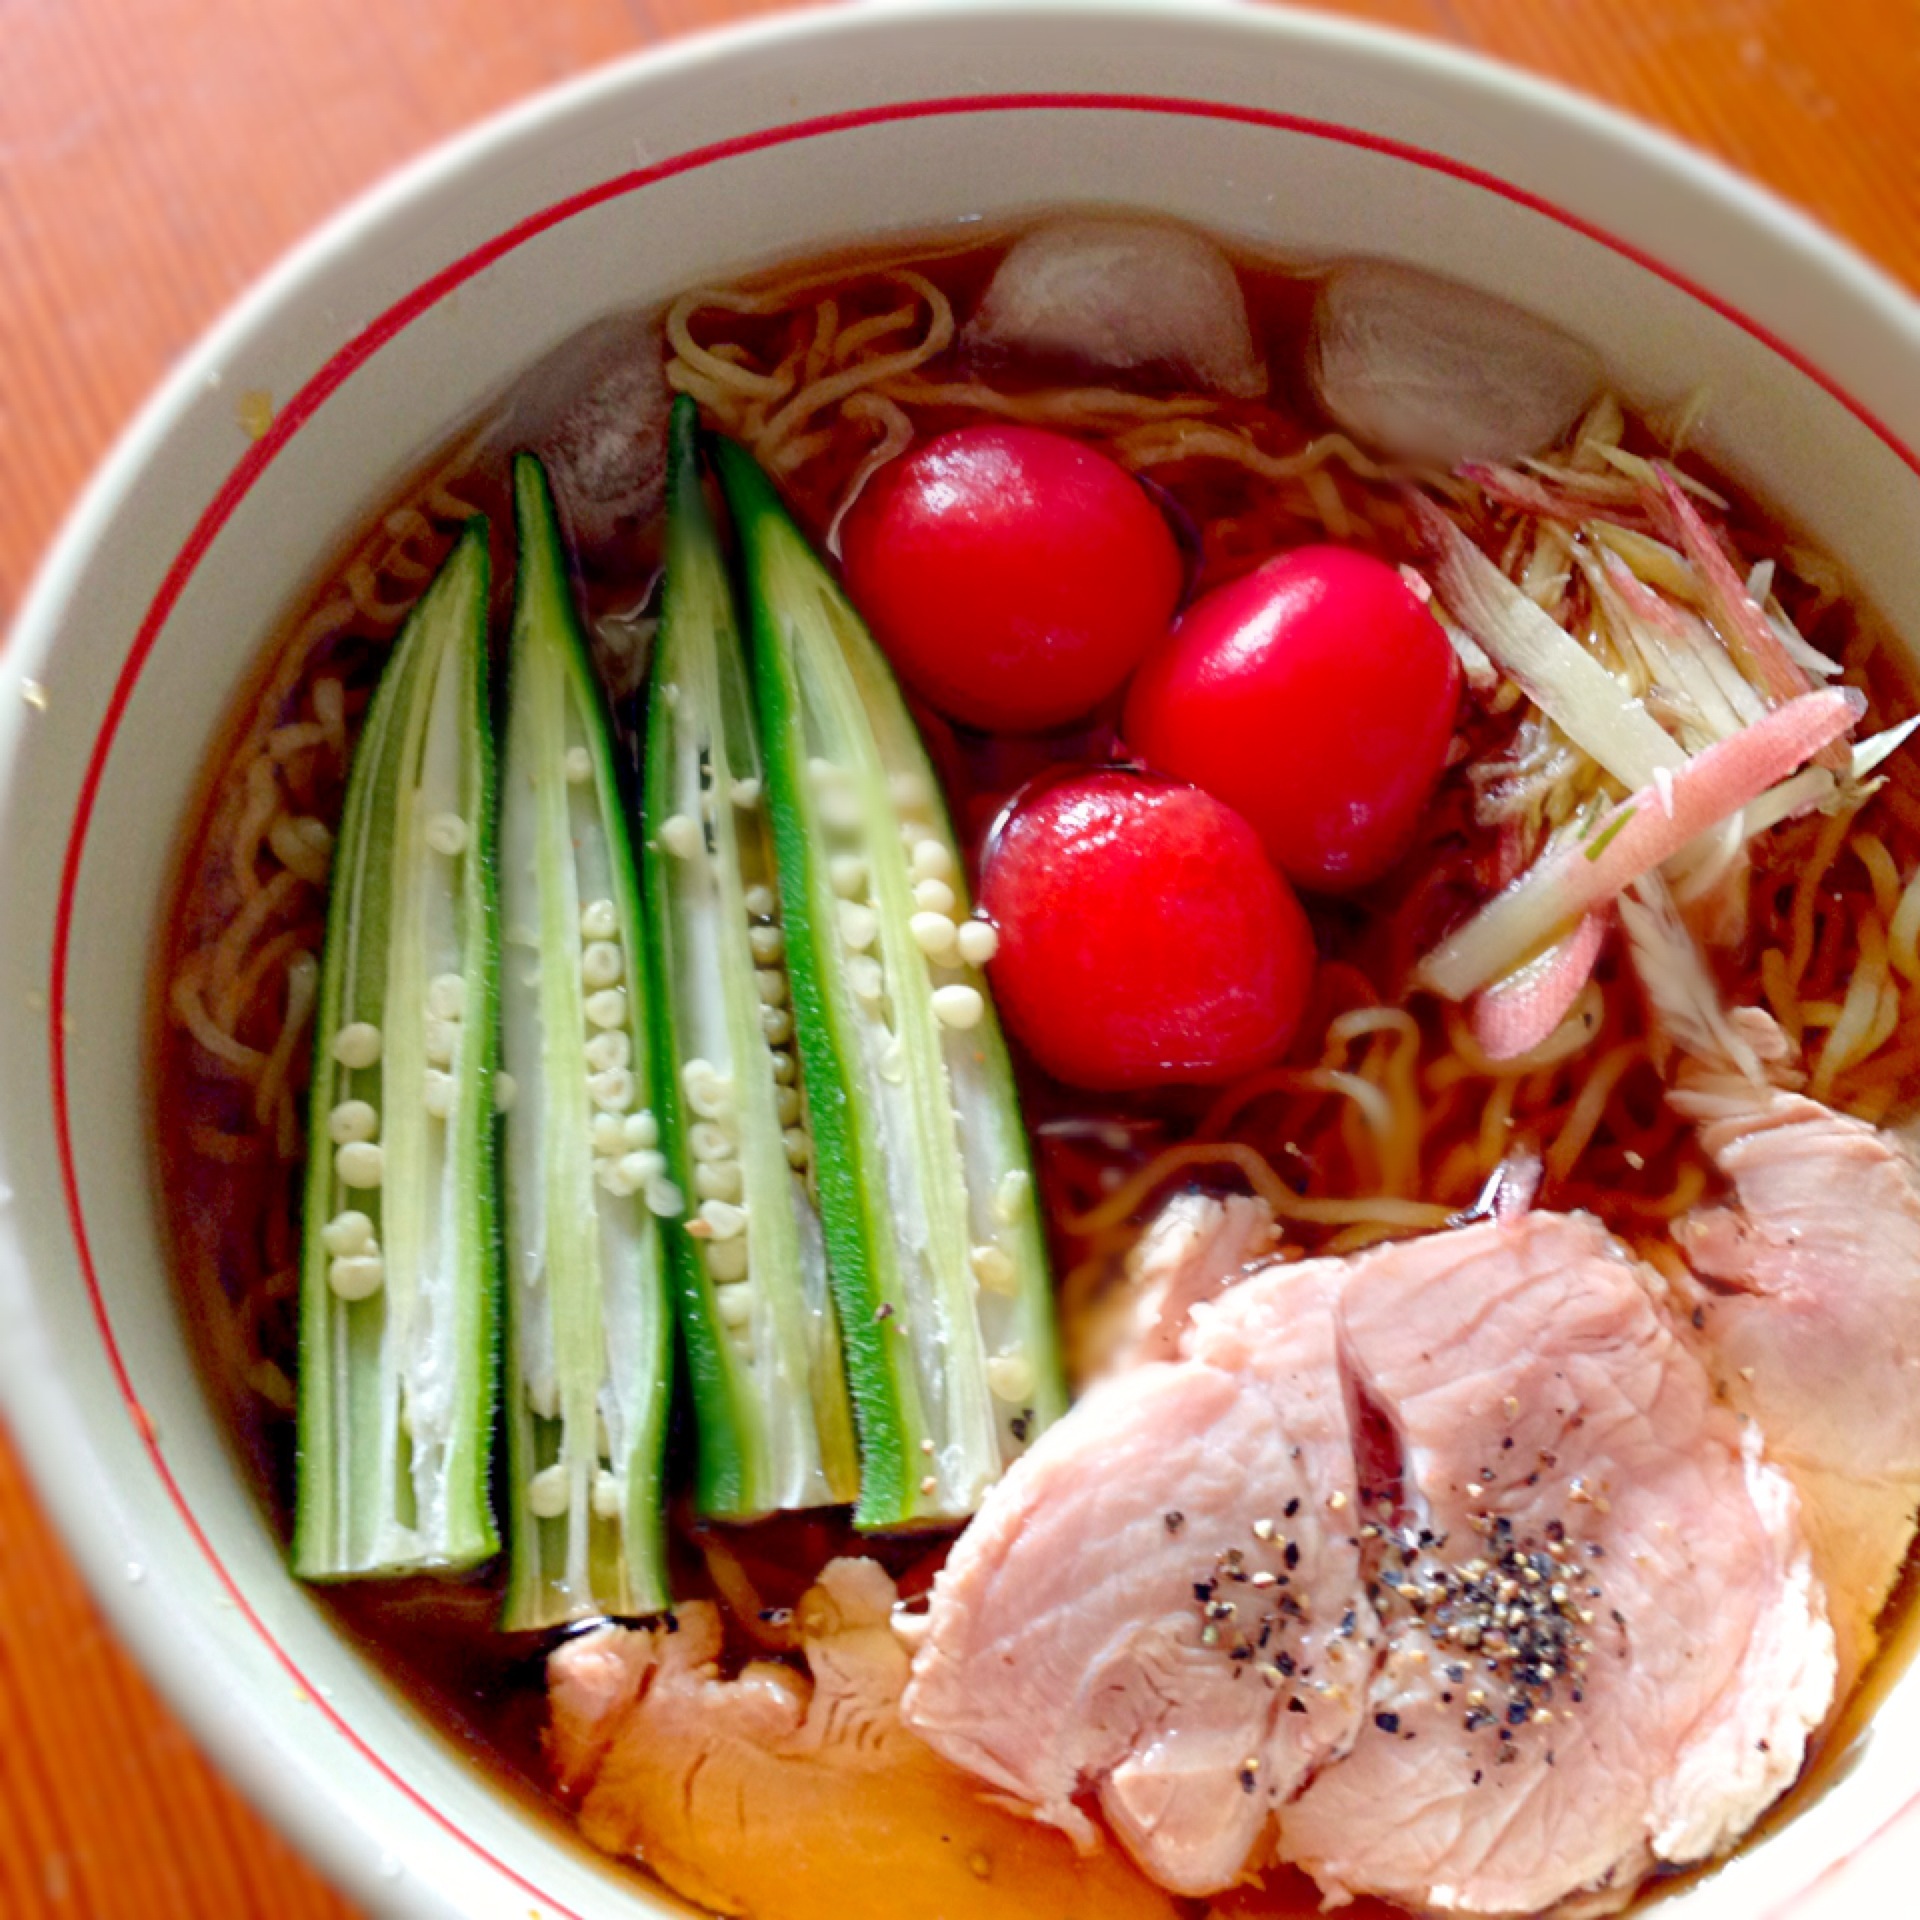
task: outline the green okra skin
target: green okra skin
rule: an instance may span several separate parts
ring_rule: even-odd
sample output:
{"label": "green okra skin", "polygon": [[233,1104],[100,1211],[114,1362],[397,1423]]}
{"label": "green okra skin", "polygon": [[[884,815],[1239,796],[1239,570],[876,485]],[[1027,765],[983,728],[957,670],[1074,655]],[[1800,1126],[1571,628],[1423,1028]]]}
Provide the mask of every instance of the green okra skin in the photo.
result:
{"label": "green okra skin", "polygon": [[[722,441],[715,456],[740,543],[750,617],[752,663],[800,1055],[806,1081],[818,1194],[862,1445],[859,1522],[872,1528],[960,1518],[973,1511],[992,1480],[1065,1406],[1044,1241],[1011,1067],[983,974],[965,961],[958,937],[969,916],[963,865],[931,766],[891,671],[861,621],[746,452]],[[931,878],[952,895],[948,938],[915,891]]]}
{"label": "green okra skin", "polygon": [[696,1500],[703,1513],[728,1520],[853,1501],[859,1466],[822,1232],[811,1194],[811,1143],[793,1027],[761,760],[746,666],[724,563],[702,490],[693,402],[680,399],[671,420],[665,588],[647,703],[642,856],[654,985],[653,1016],[662,1146],[689,1211],[665,1228],[697,1424]]}
{"label": "green okra skin", "polygon": [[497,1336],[497,1203],[493,1132],[498,961],[494,867],[494,769],[488,705],[488,551],[486,522],[471,520],[399,634],[356,745],[333,866],[316,1020],[301,1275],[294,1571],[311,1581],[462,1569],[498,1550],[489,1497]]}
{"label": "green okra skin", "polygon": [[514,1092],[502,1122],[508,1340],[504,1384],[507,1417],[509,1574],[502,1624],[510,1630],[544,1628],[590,1614],[642,1615],[668,1605],[662,1478],[673,1360],[660,1216],[681,1210],[657,1143],[643,909],[605,698],[587,649],[546,476],[536,458],[522,454],[512,469],[518,556],[501,782],[502,1056]]}

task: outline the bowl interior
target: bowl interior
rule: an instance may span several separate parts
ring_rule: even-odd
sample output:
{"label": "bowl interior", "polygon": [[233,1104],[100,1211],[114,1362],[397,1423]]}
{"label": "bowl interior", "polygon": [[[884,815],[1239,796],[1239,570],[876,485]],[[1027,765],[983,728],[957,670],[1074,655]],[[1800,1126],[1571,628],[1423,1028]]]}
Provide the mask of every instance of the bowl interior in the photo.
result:
{"label": "bowl interior", "polygon": [[[14,636],[0,693],[0,891],[12,936],[0,950],[0,1043],[9,1069],[0,1121],[0,1343],[13,1422],[49,1501],[136,1647],[240,1780],[362,1897],[409,1913],[648,1912],[654,1902],[501,1796],[368,1668],[294,1583],[208,1407],[167,1282],[141,1073],[153,952],[176,840],[209,746],[258,649],[357,519],[506,381],[584,324],[770,257],[1075,202],[1155,209],[1294,255],[1385,254],[1496,290],[1596,343],[1629,401],[1659,407],[1708,390],[1701,440],[1713,460],[1846,565],[1898,632],[1920,632],[1920,480],[1903,444],[1920,438],[1920,338],[1902,300],[1768,201],[1621,123],[1495,71],[1347,28],[1209,7],[982,11],[866,9],[669,52],[542,101],[433,160],[328,231],[219,330],[143,419],[77,517]],[[1679,1898],[1691,1920],[1768,1912],[1893,1817],[1920,1776],[1920,1675],[1896,1686],[1867,1740],[1815,1808]],[[279,407],[272,430],[250,444],[235,400],[261,390]],[[45,687],[45,708],[17,697],[23,677]]]}

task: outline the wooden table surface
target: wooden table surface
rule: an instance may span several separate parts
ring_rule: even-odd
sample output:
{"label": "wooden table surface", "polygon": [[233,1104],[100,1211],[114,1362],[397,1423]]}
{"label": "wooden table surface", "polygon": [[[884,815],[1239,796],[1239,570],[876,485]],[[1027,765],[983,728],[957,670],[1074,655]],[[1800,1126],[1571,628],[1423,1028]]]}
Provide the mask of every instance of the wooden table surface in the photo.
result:
{"label": "wooden table surface", "polygon": [[[519,95],[666,36],[772,9],[784,0],[268,0],[0,0],[0,628],[12,618],[35,562],[92,466],[170,362],[288,244],[391,166]],[[206,1765],[101,1624],[0,1438],[0,1915],[155,1920],[341,1920],[352,1913]],[[1670,128],[1766,182],[1833,226],[1911,286],[1920,286],[1920,0],[1346,0],[1333,9],[1480,49],[1568,82]]]}

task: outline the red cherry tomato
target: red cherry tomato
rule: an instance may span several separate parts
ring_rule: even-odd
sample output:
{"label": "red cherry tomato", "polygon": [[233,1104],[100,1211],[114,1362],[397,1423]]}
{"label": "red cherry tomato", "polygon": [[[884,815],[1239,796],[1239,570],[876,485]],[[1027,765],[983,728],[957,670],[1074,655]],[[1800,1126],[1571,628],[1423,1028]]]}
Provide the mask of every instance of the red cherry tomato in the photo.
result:
{"label": "red cherry tomato", "polygon": [[1163,516],[1134,479],[1108,457],[1061,435],[1020,425],[966,427],[938,437],[879,471],[848,515],[842,531],[845,579],[851,597],[903,679],[939,713],[988,730],[1037,731],[1073,720],[1119,688],[1171,619],[1182,584],[1182,559]]}
{"label": "red cherry tomato", "polygon": [[1443,765],[1456,717],[1461,673],[1443,630],[1392,567],[1355,550],[1317,545],[1289,552],[1197,601],[1141,669],[1130,690],[1122,728],[1127,742],[1149,765],[1204,787],[1248,818],[1278,866],[1302,887],[1335,890],[1376,878],[1406,853]]}
{"label": "red cherry tomato", "polygon": [[1009,1026],[1047,1072],[1073,1085],[1107,1091],[1229,1079],[1274,1059],[1290,1039],[1308,996],[1314,957],[1312,935],[1300,907],[1244,819],[1200,790],[1127,771],[1100,771],[1045,787],[1007,816],[988,852],[980,904],[999,929],[999,947],[989,970],[997,1004]]}

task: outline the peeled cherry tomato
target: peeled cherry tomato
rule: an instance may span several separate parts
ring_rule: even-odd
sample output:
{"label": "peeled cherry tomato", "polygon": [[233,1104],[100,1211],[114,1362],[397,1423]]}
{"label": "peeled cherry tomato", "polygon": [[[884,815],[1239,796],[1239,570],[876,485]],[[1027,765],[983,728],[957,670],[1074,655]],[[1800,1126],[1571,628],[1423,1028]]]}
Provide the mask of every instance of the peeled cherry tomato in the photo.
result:
{"label": "peeled cherry tomato", "polygon": [[1042,788],[1008,814],[987,852],[980,903],[1000,932],[990,971],[997,1006],[1010,1028],[1047,1072],[1072,1085],[1109,1091],[1230,1079],[1278,1056],[1291,1037],[1307,998],[1315,958],[1311,931],[1296,900],[1244,819],[1199,789],[1128,771],[1098,771]]}
{"label": "peeled cherry tomato", "polygon": [[1072,721],[1119,688],[1151,645],[1163,636],[1182,587],[1182,562],[1163,515],[1133,478],[1110,458],[1062,435],[1020,425],[985,425],[950,431],[881,469],[848,514],[842,532],[846,588],[897,671],[928,705],[954,719],[989,730],[1038,731]]}
{"label": "peeled cherry tomato", "polygon": [[1393,567],[1346,547],[1313,546],[1286,553],[1196,602],[1142,668],[1129,691],[1123,730],[1130,747],[1152,766],[1204,788],[1246,816],[1276,864],[1303,887],[1333,890],[1364,883],[1390,868],[1410,846],[1446,757],[1459,699],[1460,666],[1442,629]]}

